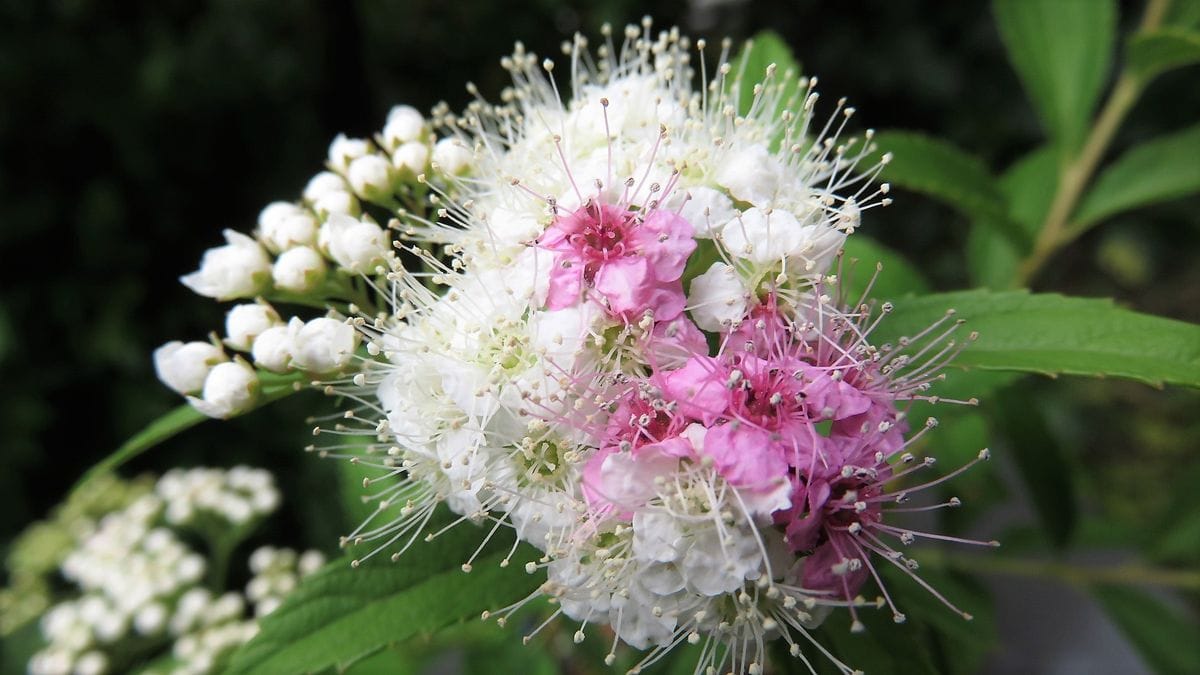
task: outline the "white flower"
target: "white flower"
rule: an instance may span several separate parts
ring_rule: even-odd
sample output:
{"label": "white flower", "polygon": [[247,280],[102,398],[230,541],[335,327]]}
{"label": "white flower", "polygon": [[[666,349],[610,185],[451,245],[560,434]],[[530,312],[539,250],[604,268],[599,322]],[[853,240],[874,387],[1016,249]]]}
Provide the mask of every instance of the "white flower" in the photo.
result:
{"label": "white flower", "polygon": [[445,138],[438,141],[434,147],[432,155],[432,161],[434,168],[444,175],[450,176],[459,175],[467,172],[474,159],[474,152],[459,138]]}
{"label": "white flower", "polygon": [[725,225],[721,232],[721,239],[731,256],[748,260],[761,265],[769,265],[799,254],[808,242],[800,223],[791,213],[781,210],[764,210],[756,207],[749,209]]}
{"label": "white flower", "polygon": [[203,388],[205,380],[213,366],[227,360],[223,351],[212,343],[198,342],[185,343],[178,341],[173,341],[163,345],[154,351],[153,358],[156,372],[159,379],[169,387],[180,394],[188,394],[198,392]]}
{"label": "white flower", "polygon": [[333,214],[321,228],[319,234],[320,245],[325,251],[339,266],[348,271],[361,274],[373,272],[375,267],[381,264],[388,251],[388,238],[386,232],[375,223],[340,214]]}
{"label": "white flower", "polygon": [[284,251],[293,247],[312,244],[315,240],[317,225],[315,217],[305,209],[290,202],[274,202],[263,209],[258,218],[259,229],[258,236],[267,249],[273,252]]}
{"label": "white flower", "polygon": [[350,363],[359,342],[359,333],[344,321],[325,317],[311,320],[305,323],[294,317],[289,325],[293,348],[292,365],[302,370],[318,374],[331,373],[342,369]]}
{"label": "white flower", "polygon": [[314,202],[323,195],[329,192],[344,192],[348,191],[348,186],[345,180],[338,174],[328,171],[324,171],[317,174],[310,179],[303,192],[303,198],[309,202]]}
{"label": "white flower", "polygon": [[425,121],[421,113],[411,106],[403,105],[397,105],[390,110],[384,127],[381,133],[383,140],[384,146],[390,150],[394,150],[406,144],[420,139],[425,129]]}
{"label": "white flower", "polygon": [[387,158],[374,154],[369,154],[355,159],[350,163],[347,173],[347,178],[352,188],[357,195],[364,199],[376,201],[382,200],[390,196],[392,192],[392,169]]}
{"label": "white flower", "polygon": [[200,270],[180,278],[183,283],[199,295],[222,300],[252,297],[262,290],[269,281],[271,262],[263,248],[253,239],[241,233],[228,229],[223,232],[228,245],[210,249],[203,254]]}
{"label": "white flower", "polygon": [[371,153],[371,145],[369,141],[362,139],[354,139],[348,138],[343,134],[339,134],[330,145],[328,153],[328,161],[331,169],[344,175],[347,171],[352,161]]}
{"label": "white flower", "polygon": [[402,144],[395,150],[392,156],[392,164],[403,176],[415,176],[424,172],[429,164],[430,156],[430,149],[428,145],[422,142],[413,141]]}
{"label": "white flower", "polygon": [[210,417],[224,419],[246,412],[254,407],[260,390],[260,383],[255,370],[243,361],[237,360],[219,364],[210,371],[204,383],[202,398],[188,397],[189,402],[200,412]]}
{"label": "white flower", "polygon": [[356,196],[347,190],[330,190],[319,195],[313,202],[313,208],[321,218],[327,219],[334,215],[339,214],[351,216],[357,216],[361,211],[361,207]]}
{"label": "white flower", "polygon": [[280,325],[281,319],[274,309],[269,305],[257,303],[237,305],[230,309],[226,317],[226,338],[225,343],[234,349],[241,351],[250,351],[255,338],[270,327]]}
{"label": "white flower", "polygon": [[728,189],[731,194],[738,199],[759,206],[767,206],[778,192],[784,175],[783,167],[771,152],[764,145],[755,144],[739,148],[725,155],[717,167],[715,178],[718,184]]}
{"label": "white flower", "polygon": [[676,194],[675,201],[686,197],[679,214],[693,226],[695,237],[709,237],[720,230],[739,213],[734,207],[732,200],[723,193],[710,187],[698,186]]}
{"label": "white flower", "polygon": [[269,328],[260,333],[253,343],[252,352],[253,361],[258,365],[273,372],[286,372],[290,367],[293,348],[291,331],[285,326],[280,325]]}
{"label": "white flower", "polygon": [[326,275],[326,263],[322,255],[309,246],[299,246],[286,251],[278,257],[273,267],[273,278],[275,286],[282,290],[303,294],[312,291],[321,285]]}
{"label": "white flower", "polygon": [[693,320],[698,327],[705,331],[719,332],[740,321],[746,314],[749,296],[744,284],[735,269],[724,263],[716,262],[711,265],[707,271],[693,279],[689,289],[688,304]]}

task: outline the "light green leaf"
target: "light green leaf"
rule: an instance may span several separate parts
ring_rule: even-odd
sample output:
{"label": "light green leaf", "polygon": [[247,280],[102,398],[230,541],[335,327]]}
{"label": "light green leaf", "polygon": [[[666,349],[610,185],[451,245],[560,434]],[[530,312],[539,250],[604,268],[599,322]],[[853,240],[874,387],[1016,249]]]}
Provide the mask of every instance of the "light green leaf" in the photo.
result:
{"label": "light green leaf", "polygon": [[921,273],[899,253],[862,234],[856,234],[847,238],[843,248],[847,262],[858,260],[853,269],[848,266],[842,271],[844,289],[850,301],[857,301],[875,274],[876,263],[882,268],[872,286],[871,297],[892,300],[908,295],[928,292],[930,286]]}
{"label": "light green leaf", "polygon": [[785,92],[779,103],[784,104],[798,93],[798,80],[801,69],[790,48],[778,33],[769,30],[758,33],[745,43],[737,56],[730,62],[731,68],[727,81],[728,91],[737,94],[737,114],[744,115],[749,112],[755,98],[754,87],[764,80],[768,66],[776,64],[776,78],[788,77]]}
{"label": "light green leaf", "polygon": [[1200,326],[1139,313],[1117,307],[1109,300],[1075,298],[1052,294],[1033,294],[1023,291],[995,292],[977,290],[921,296],[896,303],[895,310],[872,334],[879,344],[919,332],[954,308],[967,325],[959,332],[965,337],[968,331],[978,331],[979,339],[958,355],[955,364],[962,367],[1043,373],[1048,375],[1065,374],[1122,377],[1159,385],[1166,383],[1200,387]]}
{"label": "light green leaf", "polygon": [[1071,228],[1076,232],[1081,232],[1093,224],[1120,212],[1154,203],[1185,196],[1200,191],[1200,124],[1185,130],[1149,141],[1128,151],[1102,173],[1082,201]]}
{"label": "light green leaf", "polygon": [[893,158],[882,174],[883,179],[892,184],[930,196],[958,210],[974,220],[993,228],[1005,237],[1019,250],[1027,250],[1031,241],[1027,234],[1009,220],[1005,202],[996,182],[982,161],[944,141],[917,133],[901,131],[887,131],[876,134],[874,141],[880,154],[892,152]]}
{"label": "light green leaf", "polygon": [[1094,594],[1114,621],[1137,648],[1151,669],[1162,675],[1182,675],[1200,672],[1200,650],[1194,647],[1200,643],[1200,628],[1195,621],[1139,589],[1114,586],[1099,586],[1094,589]]}
{"label": "light green leaf", "polygon": [[1024,391],[1019,387],[1011,387],[996,393],[992,398],[989,411],[994,433],[1007,440],[1007,454],[1014,459],[1018,471],[1045,533],[1053,545],[1059,548],[1065,546],[1075,530],[1078,514],[1072,470],[1042,411],[1043,407],[1029,391]]}
{"label": "light green leaf", "polygon": [[[418,543],[394,564],[385,557],[375,558],[356,569],[346,559],[338,560],[302,582],[281,607],[263,620],[261,632],[235,654],[228,673],[295,673],[319,671],[330,667],[347,665],[384,647],[468,619],[477,618],[482,611],[504,607],[530,594],[541,581],[534,575],[526,574],[517,558],[507,567],[500,566],[508,547],[476,557],[473,570],[469,575],[459,569],[486,534],[483,530],[463,523],[428,543]],[[537,555],[527,549],[521,549],[522,560]]]}
{"label": "light green leaf", "polygon": [[1072,152],[1081,145],[1098,98],[1106,82],[1113,50],[1116,21],[1116,3],[1111,0],[994,0],[993,7],[999,30],[1014,66],[1051,139],[1059,141],[1062,150]]}
{"label": "light green leaf", "polygon": [[1134,35],[1129,42],[1126,55],[1128,68],[1141,82],[1147,82],[1162,73],[1172,69],[1200,62],[1200,33],[1182,28],[1165,28],[1149,33]]}
{"label": "light green leaf", "polygon": [[[999,188],[1005,199],[1007,216],[1024,231],[1027,240],[1032,240],[1040,229],[1053,197],[1058,178],[1058,163],[1055,149],[1048,146],[1036,150],[1015,163],[999,179]],[[995,289],[1005,289],[1010,286],[1021,257],[1021,252],[1013,243],[996,232],[996,228],[985,222],[975,222],[972,227],[968,241],[967,253],[972,277],[977,284]]]}

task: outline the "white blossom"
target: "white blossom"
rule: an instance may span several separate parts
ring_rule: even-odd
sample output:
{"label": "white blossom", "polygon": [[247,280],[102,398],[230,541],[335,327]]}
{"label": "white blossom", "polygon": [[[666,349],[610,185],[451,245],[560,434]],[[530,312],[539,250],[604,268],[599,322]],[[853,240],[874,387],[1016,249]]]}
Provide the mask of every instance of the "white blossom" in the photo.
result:
{"label": "white blossom", "polygon": [[275,261],[272,272],[275,287],[282,290],[304,294],[317,289],[325,279],[327,266],[324,257],[314,249],[308,246],[299,246],[283,252]]}
{"label": "white blossom", "polygon": [[380,265],[388,252],[388,238],[386,232],[377,224],[345,215],[333,214],[321,228],[319,234],[319,241],[322,248],[340,267],[350,272],[364,274],[372,272],[376,266]]}
{"label": "white blossom", "polygon": [[270,279],[271,262],[265,251],[254,239],[233,230],[225,230],[224,235],[227,241],[227,245],[210,249],[203,255],[199,270],[180,278],[183,283],[198,294],[220,300],[252,297],[265,287]]}
{"label": "white blossom", "polygon": [[188,394],[198,392],[203,388],[205,380],[213,366],[228,359],[219,347],[207,342],[191,342],[171,341],[154,350],[153,359],[158,378],[169,387],[180,394]]}
{"label": "white blossom", "polygon": [[257,401],[260,389],[260,383],[255,370],[243,361],[235,360],[219,364],[210,371],[205,381],[201,398],[188,396],[188,401],[198,410],[207,416],[222,419],[236,416],[253,408]]}
{"label": "white blossom", "polygon": [[294,317],[289,324],[293,348],[292,365],[298,369],[317,374],[331,373],[345,368],[350,362],[358,345],[359,333],[344,321],[320,316],[305,323]]}
{"label": "white blossom", "polygon": [[276,311],[270,305],[259,303],[250,303],[233,306],[226,315],[226,338],[225,343],[234,349],[241,351],[250,351],[254,341],[262,332],[274,326],[281,325],[282,321]]}

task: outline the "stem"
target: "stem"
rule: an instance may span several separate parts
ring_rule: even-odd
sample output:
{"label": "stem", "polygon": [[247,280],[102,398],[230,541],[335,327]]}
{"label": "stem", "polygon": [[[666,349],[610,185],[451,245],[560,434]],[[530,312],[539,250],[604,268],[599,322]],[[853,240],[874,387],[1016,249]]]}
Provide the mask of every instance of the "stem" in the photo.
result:
{"label": "stem", "polygon": [[1030,577],[1049,577],[1076,585],[1113,584],[1136,585],[1150,585],[1192,590],[1200,590],[1200,570],[1178,570],[1155,568],[1136,563],[1127,563],[1104,567],[1081,565],[1057,561],[989,556],[945,554],[942,559],[947,566],[975,573]]}
{"label": "stem", "polygon": [[[1069,219],[1126,114],[1133,107],[1144,83],[1127,69],[1121,73],[1079,153],[1067,162],[1060,173],[1058,188],[1032,250],[1017,269],[1014,287],[1025,287],[1055,252],[1076,238],[1083,230],[1068,227]],[[1149,0],[1139,31],[1143,33],[1153,31],[1160,25],[1171,0]]]}

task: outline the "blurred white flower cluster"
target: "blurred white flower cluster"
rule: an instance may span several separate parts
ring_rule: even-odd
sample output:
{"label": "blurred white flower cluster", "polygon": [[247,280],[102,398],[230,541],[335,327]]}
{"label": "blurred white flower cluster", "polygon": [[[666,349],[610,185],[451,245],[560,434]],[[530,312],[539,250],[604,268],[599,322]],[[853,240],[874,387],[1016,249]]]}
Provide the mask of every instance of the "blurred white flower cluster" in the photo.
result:
{"label": "blurred white flower cluster", "polygon": [[[173,658],[169,668],[150,668],[150,672],[193,674],[216,672],[223,657],[256,634],[256,620],[274,608],[303,575],[311,573],[325,562],[320,552],[310,551],[300,556],[287,549],[262,548],[251,555],[252,580],[245,594],[223,590],[221,576],[228,561],[207,559],[194,545],[196,539],[205,540],[211,550],[228,552],[259,522],[276,509],[280,495],[269,472],[240,466],[226,470],[209,468],[175,469],[160,477],[153,490],[83,529],[60,567],[61,575],[80,590],[79,596],[54,605],[42,616],[41,629],[48,645],[31,659],[28,671],[34,675],[93,675],[124,671],[168,644]],[[247,616],[247,603],[253,604],[253,616]]]}

